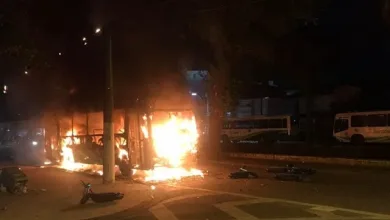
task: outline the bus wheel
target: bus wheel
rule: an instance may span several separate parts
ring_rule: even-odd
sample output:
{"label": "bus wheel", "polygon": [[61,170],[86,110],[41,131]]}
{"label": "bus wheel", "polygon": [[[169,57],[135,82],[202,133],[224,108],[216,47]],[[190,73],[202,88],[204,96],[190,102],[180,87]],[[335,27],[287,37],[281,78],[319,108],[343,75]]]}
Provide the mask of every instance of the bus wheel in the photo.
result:
{"label": "bus wheel", "polygon": [[359,134],[356,134],[352,136],[351,139],[351,143],[354,145],[363,145],[365,142],[365,140],[363,136]]}

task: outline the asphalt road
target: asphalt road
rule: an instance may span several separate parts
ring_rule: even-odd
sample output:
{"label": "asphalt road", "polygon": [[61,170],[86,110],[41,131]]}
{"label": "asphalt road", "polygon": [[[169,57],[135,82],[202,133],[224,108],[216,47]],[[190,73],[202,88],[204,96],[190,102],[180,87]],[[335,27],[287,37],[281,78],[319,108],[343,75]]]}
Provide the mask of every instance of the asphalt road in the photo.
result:
{"label": "asphalt road", "polygon": [[[199,165],[207,175],[203,178],[193,178],[156,185],[156,190],[150,190],[149,186],[135,184],[127,185],[120,182],[111,190],[116,191],[125,191],[127,200],[112,204],[104,205],[91,203],[81,208],[77,204],[79,200],[79,181],[81,177],[96,184],[98,192],[104,189],[97,186],[100,179],[95,179],[52,169],[41,169],[37,168],[25,169],[31,180],[31,188],[34,192],[25,196],[11,196],[4,193],[0,194],[0,209],[6,205],[9,209],[0,211],[0,219],[25,219],[70,219],[85,219],[108,220],[114,219],[187,220],[198,220],[205,219],[214,220],[243,219],[247,220],[268,219],[283,219],[287,220],[316,219],[390,219],[390,192],[389,188],[390,176],[388,170],[358,169],[322,166],[316,167],[318,172],[310,179],[303,182],[285,181],[274,180],[272,176],[263,171],[265,163],[253,165],[249,164],[247,169],[256,172],[260,177],[256,179],[248,179],[234,180],[227,177],[229,173],[237,170],[240,166],[229,163],[221,164],[208,164]],[[46,191],[40,191],[41,187],[45,187]]]}
{"label": "asphalt road", "polygon": [[156,196],[153,202],[132,208],[116,214],[98,218],[99,220],[120,219],[166,219],[170,220],[229,219],[243,219],[247,220],[268,219],[356,219],[390,219],[390,191],[388,187],[390,183],[389,170],[358,169],[354,168],[319,166],[317,174],[303,182],[285,181],[278,181],[264,171],[266,163],[246,168],[259,174],[261,178],[255,179],[228,179],[228,173],[238,170],[240,166],[227,163],[224,164],[202,164],[201,168],[208,171],[204,179],[192,178],[169,184],[161,184],[157,187]]}

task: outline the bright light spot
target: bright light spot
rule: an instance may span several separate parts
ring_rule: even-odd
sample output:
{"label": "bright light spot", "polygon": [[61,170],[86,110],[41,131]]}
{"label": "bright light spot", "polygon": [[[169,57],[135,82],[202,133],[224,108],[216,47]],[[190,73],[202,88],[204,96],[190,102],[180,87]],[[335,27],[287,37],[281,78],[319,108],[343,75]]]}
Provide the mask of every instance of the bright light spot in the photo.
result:
{"label": "bright light spot", "polygon": [[87,42],[84,42],[85,47],[87,44]]}
{"label": "bright light spot", "polygon": [[191,93],[192,96],[197,96],[197,93],[193,93],[195,92]]}
{"label": "bright light spot", "polygon": [[7,85],[4,85],[4,90],[8,90],[8,89]]}
{"label": "bright light spot", "polygon": [[23,72],[25,73],[23,74],[28,75],[28,71],[27,70]]}
{"label": "bright light spot", "polygon": [[84,37],[83,36],[82,41],[86,41],[87,39],[88,38]]}
{"label": "bright light spot", "polygon": [[151,185],[151,190],[155,190],[156,188],[156,186],[155,185]]}
{"label": "bright light spot", "polygon": [[[198,138],[198,133],[195,118],[194,116],[190,117],[183,117],[180,115],[171,115],[167,120],[159,121],[161,120],[152,121],[152,127],[153,145],[156,155],[155,161],[156,160],[160,163],[156,165],[153,170],[149,170],[145,171],[145,181],[155,181],[178,180],[184,177],[195,176],[203,176],[203,173],[199,170],[192,168],[184,168],[191,157],[196,154],[197,150],[196,146]],[[145,138],[150,138],[146,126],[142,126],[141,128]],[[145,115],[143,118],[146,124],[148,119]]]}
{"label": "bright light spot", "polygon": [[38,145],[38,142],[36,141],[32,141],[32,145],[34,146]]}
{"label": "bright light spot", "polygon": [[95,31],[96,35],[97,34],[101,32],[101,28],[96,28]]}
{"label": "bright light spot", "polygon": [[63,54],[60,52],[57,54],[60,56]]}
{"label": "bright light spot", "polygon": [[146,171],[145,181],[150,182],[155,182],[171,180],[180,180],[185,177],[189,177],[194,176],[204,177],[203,173],[200,170],[192,168],[191,169],[179,168],[158,167],[155,167],[154,170],[150,170]]}

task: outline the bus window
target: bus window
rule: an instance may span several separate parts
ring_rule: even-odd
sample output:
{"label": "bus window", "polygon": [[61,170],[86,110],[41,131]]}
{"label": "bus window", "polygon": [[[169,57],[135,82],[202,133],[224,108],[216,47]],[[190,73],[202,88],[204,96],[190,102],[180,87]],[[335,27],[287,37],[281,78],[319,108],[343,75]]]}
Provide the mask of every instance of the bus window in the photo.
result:
{"label": "bus window", "polygon": [[235,126],[232,128],[241,129],[248,129],[253,128],[253,121],[247,120],[243,121],[235,121]]}
{"label": "bus window", "polygon": [[270,119],[268,123],[269,123],[269,128],[282,128],[283,126],[282,120],[280,119]]}
{"label": "bus window", "polygon": [[282,120],[282,126],[283,128],[287,128],[287,119],[285,118],[283,119]]}
{"label": "bus window", "polygon": [[390,114],[388,114],[387,117],[388,120],[387,125],[390,126]]}
{"label": "bus window", "polygon": [[367,116],[361,115],[354,115],[356,116],[351,116],[351,127],[364,127],[368,125],[366,123],[367,119],[366,121]]}
{"label": "bus window", "polygon": [[340,132],[347,130],[348,130],[348,119],[340,118],[339,118],[335,120],[334,129],[335,133]]}
{"label": "bus window", "polygon": [[376,114],[374,115],[368,115],[367,118],[367,126],[372,127],[382,127],[387,126],[387,119],[385,114]]}
{"label": "bus window", "polygon": [[268,128],[268,120],[266,119],[262,119],[254,121],[254,128],[259,129],[264,129]]}

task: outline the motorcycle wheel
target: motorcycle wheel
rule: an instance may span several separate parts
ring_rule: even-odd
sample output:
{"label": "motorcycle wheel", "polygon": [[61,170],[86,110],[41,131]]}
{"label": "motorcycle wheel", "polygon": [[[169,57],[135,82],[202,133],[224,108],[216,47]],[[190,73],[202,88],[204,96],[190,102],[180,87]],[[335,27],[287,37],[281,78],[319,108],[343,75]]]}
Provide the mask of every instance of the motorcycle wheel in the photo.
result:
{"label": "motorcycle wheel", "polygon": [[80,201],[80,204],[84,204],[89,200],[89,196],[83,196]]}

